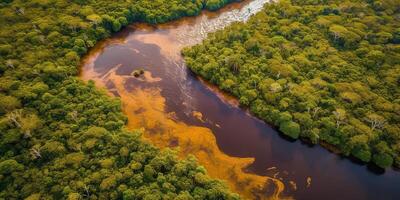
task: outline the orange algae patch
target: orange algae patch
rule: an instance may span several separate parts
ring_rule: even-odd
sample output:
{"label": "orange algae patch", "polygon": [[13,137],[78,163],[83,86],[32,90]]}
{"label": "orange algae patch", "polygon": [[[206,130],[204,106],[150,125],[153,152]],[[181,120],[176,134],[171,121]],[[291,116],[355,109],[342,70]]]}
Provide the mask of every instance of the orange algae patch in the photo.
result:
{"label": "orange algae patch", "polygon": [[157,87],[142,89],[144,88],[136,88],[129,92],[124,85],[126,81],[134,76],[121,75],[117,75],[116,71],[120,65],[117,65],[106,74],[100,77],[94,71],[92,66],[88,65],[84,73],[83,78],[88,77],[96,82],[96,85],[102,87],[111,82],[114,86],[113,91],[117,92],[120,97],[123,104],[123,111],[128,117],[128,128],[133,129],[144,128],[144,138],[160,148],[171,147],[179,147],[180,156],[184,157],[190,154],[194,155],[198,159],[199,163],[205,167],[211,177],[222,179],[227,181],[228,186],[234,191],[238,193],[247,199],[281,199],[280,194],[284,189],[284,185],[279,179],[247,173],[242,170],[254,161],[254,158],[244,158],[232,157],[225,154],[218,148],[215,137],[210,129],[204,127],[192,126],[185,124],[174,119],[174,113],[167,113],[165,110],[165,98],[160,94],[161,90]]}
{"label": "orange algae patch", "polygon": [[199,120],[199,121],[204,122],[203,115],[202,113],[197,111],[193,111],[192,114],[193,116]]}
{"label": "orange algae patch", "polygon": [[158,82],[162,80],[161,78],[157,77],[153,77],[151,72],[149,71],[145,71],[144,74],[144,81],[151,83]]}
{"label": "orange algae patch", "polygon": [[[160,47],[160,53],[164,56],[170,58],[174,60],[178,60],[180,58],[180,54],[181,46],[177,45],[175,40],[169,35],[167,35],[159,33],[153,33],[151,34],[135,35],[128,39],[128,41],[134,39],[135,39],[144,43],[153,44],[155,44]],[[135,28],[142,29],[149,26],[150,25],[144,24],[139,23],[134,25]]]}
{"label": "orange algae patch", "polygon": [[[281,199],[285,184],[277,177],[260,176],[242,171],[248,166],[254,162],[254,158],[241,158],[228,156],[219,149],[214,135],[209,128],[188,125],[178,120],[174,112],[166,113],[166,101],[157,85],[162,79],[154,76],[146,70],[143,75],[136,78],[133,76],[116,74],[117,69],[122,65],[116,65],[105,74],[96,73],[94,69],[94,62],[102,52],[105,46],[112,44],[123,44],[133,40],[137,40],[143,43],[157,45],[163,57],[178,67],[183,67],[181,63],[182,59],[180,53],[181,48],[198,42],[197,38],[204,38],[207,32],[199,33],[204,27],[200,26],[195,29],[191,27],[195,22],[190,18],[181,21],[159,26],[153,26],[141,23],[134,24],[130,27],[145,33],[116,38],[106,40],[97,45],[85,58],[80,76],[84,80],[94,80],[97,86],[103,88],[112,84],[107,90],[108,94],[120,96],[123,107],[123,111],[128,117],[128,129],[144,129],[143,137],[160,148],[171,147],[179,148],[180,157],[185,157],[190,154],[195,155],[200,164],[204,166],[211,177],[226,180],[229,187],[246,199]],[[209,89],[216,93],[221,100],[233,106],[239,106],[237,99],[223,92],[219,88],[201,80]],[[128,89],[126,82],[131,79],[154,84],[150,87],[143,88],[139,87],[132,87],[135,89]],[[191,115],[201,121],[207,121],[206,116],[194,110]],[[156,28],[169,29],[166,33],[153,32]],[[141,53],[137,48],[127,48],[134,53]],[[202,23],[203,18],[198,18],[196,23]],[[215,123],[215,127],[222,127]],[[189,33],[195,33],[195,37]]]}

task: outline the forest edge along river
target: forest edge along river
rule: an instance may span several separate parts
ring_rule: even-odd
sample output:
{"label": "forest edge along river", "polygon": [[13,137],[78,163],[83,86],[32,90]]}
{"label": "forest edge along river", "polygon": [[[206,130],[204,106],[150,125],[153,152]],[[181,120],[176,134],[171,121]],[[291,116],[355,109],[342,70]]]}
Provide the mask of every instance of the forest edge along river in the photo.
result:
{"label": "forest edge along river", "polygon": [[239,107],[235,99],[221,92],[217,88],[199,79],[186,68],[180,53],[182,48],[198,43],[205,39],[208,33],[218,30],[237,21],[244,21],[260,10],[267,0],[255,0],[231,4],[216,12],[203,11],[198,17],[189,17],[159,25],[151,25],[140,23],[132,24],[110,38],[98,43],[83,60],[80,75],[83,80],[94,80],[97,86],[106,88],[110,95],[119,97],[122,101],[124,113],[128,116],[128,128],[133,129],[142,128],[144,138],[159,147],[178,147],[181,156],[194,155],[207,170],[210,176],[226,180],[231,189],[247,198],[254,199],[278,198],[313,199],[394,199],[400,196],[400,174],[391,168],[382,173],[375,172],[366,165],[357,164],[351,160],[329,152],[318,145],[312,147],[300,141],[292,142],[282,138],[278,132],[268,125],[252,116],[245,110]]}

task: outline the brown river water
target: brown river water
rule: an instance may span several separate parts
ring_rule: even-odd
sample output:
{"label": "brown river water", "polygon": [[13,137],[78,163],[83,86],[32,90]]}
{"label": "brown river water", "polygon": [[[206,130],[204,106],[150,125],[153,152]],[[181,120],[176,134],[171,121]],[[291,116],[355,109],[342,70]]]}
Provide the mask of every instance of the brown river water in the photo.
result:
{"label": "brown river water", "polygon": [[[200,16],[187,18],[160,25],[151,25],[139,23],[128,26],[112,37],[97,44],[83,60],[80,77],[84,80],[94,80],[97,86],[103,88],[111,95],[121,98],[124,113],[128,116],[128,129],[142,129],[144,138],[159,147],[179,148],[180,156],[195,155],[200,163],[206,168],[210,176],[225,180],[231,189],[248,199],[366,199],[400,199],[400,173],[392,169],[381,171],[329,152],[319,146],[311,146],[299,141],[288,141],[269,125],[251,116],[246,110],[239,108],[236,100],[200,79],[187,69],[179,52],[183,47],[193,45],[202,41],[208,33],[218,30],[236,21],[245,21],[253,14],[259,11],[268,0],[254,0],[240,3],[233,3],[216,12],[203,11]],[[136,70],[145,70],[138,78],[131,74]]]}

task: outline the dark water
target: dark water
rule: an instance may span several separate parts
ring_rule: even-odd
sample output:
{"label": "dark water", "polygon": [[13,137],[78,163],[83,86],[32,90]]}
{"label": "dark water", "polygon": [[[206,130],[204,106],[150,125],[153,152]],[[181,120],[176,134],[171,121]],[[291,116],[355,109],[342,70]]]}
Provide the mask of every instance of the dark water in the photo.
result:
{"label": "dark water", "polygon": [[[220,94],[201,81],[185,67],[183,60],[179,53],[182,47],[197,43],[206,37],[206,33],[220,29],[231,22],[245,20],[253,13],[260,9],[265,0],[254,0],[249,3],[235,4],[215,13],[205,12],[201,16],[179,20],[175,22],[157,26],[139,24],[128,27],[109,40],[100,44],[94,49],[96,56],[92,56],[90,64],[84,62],[82,72],[83,79],[94,79],[104,76],[112,69],[116,69],[116,74],[126,76],[136,69],[142,69],[151,72],[151,76],[160,79],[155,81],[139,81],[133,77],[127,79],[125,86],[127,90],[156,87],[160,89],[162,97],[164,97],[167,112],[175,112],[175,119],[190,125],[208,127],[214,133],[219,148],[226,154],[237,157],[254,157],[256,161],[244,170],[258,174],[281,179],[286,185],[284,193],[297,199],[400,199],[400,173],[392,169],[380,171],[366,165],[361,165],[347,158],[331,153],[319,146],[310,146],[299,141],[289,141],[281,137],[279,133],[270,126],[251,116],[244,110],[227,101],[233,100]],[[194,111],[202,114],[202,120],[193,115]],[[113,84],[106,84],[109,90],[113,93]],[[294,189],[291,180],[296,184],[297,190]],[[307,182],[308,177],[311,181],[308,186]],[[121,64],[118,68],[114,67]]]}

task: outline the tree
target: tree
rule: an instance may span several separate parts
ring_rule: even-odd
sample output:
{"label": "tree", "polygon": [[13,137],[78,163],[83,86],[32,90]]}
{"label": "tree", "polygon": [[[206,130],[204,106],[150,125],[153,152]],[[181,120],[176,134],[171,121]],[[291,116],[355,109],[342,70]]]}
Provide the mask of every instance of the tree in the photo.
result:
{"label": "tree", "polygon": [[12,96],[0,96],[0,113],[5,113],[10,112],[16,109],[21,107],[21,105],[20,101],[16,98]]}
{"label": "tree", "polygon": [[102,19],[99,15],[95,14],[91,14],[86,17],[87,19],[88,20],[93,24],[96,26],[100,24],[101,24],[102,20]]}
{"label": "tree", "polygon": [[399,44],[400,42],[400,28],[398,28],[394,30],[393,38],[393,42],[397,44]]}
{"label": "tree", "polygon": [[352,153],[353,156],[359,159],[364,162],[370,162],[371,158],[371,152],[369,150],[361,148],[362,147],[357,147],[359,148],[354,148],[351,153]]}
{"label": "tree", "polygon": [[345,118],[346,120],[346,111],[343,109],[337,109],[334,111],[333,112],[334,115],[336,120],[336,125],[338,129],[339,127],[342,123],[344,123]]}
{"label": "tree", "polygon": [[392,166],[393,162],[393,158],[389,155],[385,153],[381,154],[381,153],[377,154],[374,154],[372,158],[372,161],[378,166],[382,168],[386,168]]}
{"label": "tree", "polygon": [[310,114],[308,113],[294,113],[293,115],[296,121],[298,121],[302,126],[303,127],[307,129],[310,129],[313,125],[313,119],[312,119]]}
{"label": "tree", "polygon": [[207,0],[205,5],[206,9],[211,10],[216,10],[222,6],[221,4],[223,4],[224,0]]}
{"label": "tree", "polygon": [[345,36],[345,34],[349,31],[346,28],[340,25],[333,25],[329,28],[329,32],[332,34],[334,41],[336,41]]}
{"label": "tree", "polygon": [[351,48],[352,47],[361,39],[360,36],[353,32],[348,30],[346,27],[339,25],[335,24],[331,26],[330,25],[329,31],[332,37],[334,42],[338,44],[347,48]]}
{"label": "tree", "polygon": [[113,20],[112,23],[112,29],[115,33],[116,32],[120,30],[122,26],[120,22],[116,20]]}
{"label": "tree", "polygon": [[251,39],[247,40],[244,44],[244,48],[245,46],[246,50],[256,55],[260,52],[260,45],[257,39]]}
{"label": "tree", "polygon": [[2,175],[6,175],[11,174],[11,173],[16,171],[20,171],[24,169],[24,166],[16,161],[17,160],[9,159],[0,162],[0,174]]}
{"label": "tree", "polygon": [[13,123],[16,127],[21,128],[21,125],[20,120],[22,116],[22,110],[16,110],[7,114],[7,119],[8,117],[9,121]]}
{"label": "tree", "polygon": [[376,69],[380,67],[383,63],[385,58],[385,54],[382,52],[378,50],[373,50],[367,53],[365,61],[366,66],[370,68],[371,69]]}
{"label": "tree", "polygon": [[272,83],[270,86],[270,91],[274,93],[282,91],[282,86],[278,83]]}
{"label": "tree", "polygon": [[369,148],[369,137],[366,135],[362,134],[360,135],[356,135],[350,138],[351,154],[355,157],[359,159],[364,162],[369,162],[371,159],[372,154]]}
{"label": "tree", "polygon": [[61,155],[65,153],[66,149],[65,149],[64,145],[59,142],[55,141],[47,141],[40,149],[40,150],[42,157],[44,157],[48,159],[52,159]]}
{"label": "tree", "polygon": [[242,60],[239,55],[230,55],[232,56],[228,56],[225,60],[226,65],[230,68],[233,72],[238,73],[241,65],[243,61]]}
{"label": "tree", "polygon": [[229,90],[233,88],[232,87],[236,84],[234,83],[236,82],[231,79],[225,79],[223,83],[221,85],[221,89],[225,90]]}
{"label": "tree", "polygon": [[68,196],[67,200],[77,200],[81,199],[81,195],[78,193],[69,193]]}
{"label": "tree", "polygon": [[136,196],[135,191],[131,189],[128,189],[124,191],[123,194],[123,200],[135,200],[136,198]]}
{"label": "tree", "polygon": [[35,130],[41,127],[42,123],[40,119],[34,114],[28,114],[21,118],[20,117],[21,130],[24,134],[24,137],[27,138],[31,137],[31,133]]}
{"label": "tree", "polygon": [[127,17],[120,17],[119,16],[118,21],[121,25],[122,26],[127,26],[129,22],[128,21],[126,18]]}
{"label": "tree", "polygon": [[293,117],[292,116],[289,112],[281,112],[280,114],[279,112],[279,117],[277,121],[279,123],[291,121]]}
{"label": "tree", "polygon": [[74,64],[78,63],[80,59],[79,56],[76,51],[72,51],[68,52],[65,56],[66,58],[69,62],[68,64]]}
{"label": "tree", "polygon": [[373,35],[372,41],[373,43],[384,44],[388,43],[393,37],[392,34],[387,32],[382,31],[378,33]]}
{"label": "tree", "polygon": [[297,139],[299,137],[300,133],[300,125],[298,123],[291,121],[286,121],[281,123],[280,124],[280,128],[279,130],[283,132],[286,135],[294,139]]}
{"label": "tree", "polygon": [[380,129],[384,128],[386,122],[385,118],[377,114],[371,113],[373,114],[366,115],[368,116],[364,119],[369,123],[370,123],[370,126],[371,130]]}
{"label": "tree", "polygon": [[11,45],[7,44],[4,44],[0,45],[0,55],[6,55],[12,52],[13,47]]}
{"label": "tree", "polygon": [[156,171],[154,170],[152,166],[148,165],[147,164],[144,168],[144,173],[143,171],[144,178],[147,182],[151,182],[150,181],[154,180],[154,176],[156,175]]}
{"label": "tree", "polygon": [[117,181],[116,177],[113,175],[112,175],[108,177],[104,179],[103,179],[100,185],[100,189],[103,190],[109,190],[115,187],[116,187]]}
{"label": "tree", "polygon": [[81,18],[69,15],[65,15],[59,19],[60,23],[63,24],[64,27],[71,30],[72,32],[76,32],[81,29],[87,28],[88,26],[88,24],[84,22]]}

